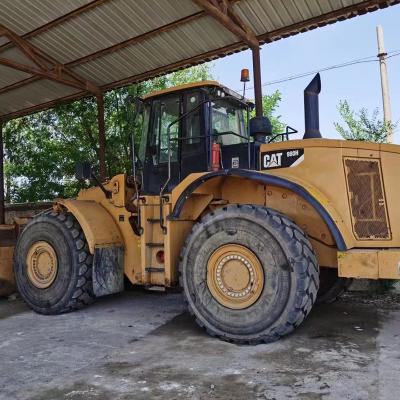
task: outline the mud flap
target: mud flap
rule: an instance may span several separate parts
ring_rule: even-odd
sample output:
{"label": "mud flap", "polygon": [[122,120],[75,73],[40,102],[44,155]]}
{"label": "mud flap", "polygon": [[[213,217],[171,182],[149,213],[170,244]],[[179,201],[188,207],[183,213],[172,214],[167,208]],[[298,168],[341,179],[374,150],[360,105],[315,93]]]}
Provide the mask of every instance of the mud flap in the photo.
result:
{"label": "mud flap", "polygon": [[120,292],[124,290],[124,251],[123,247],[112,246],[110,247],[95,247],[93,266],[93,288],[95,296],[98,297]]}

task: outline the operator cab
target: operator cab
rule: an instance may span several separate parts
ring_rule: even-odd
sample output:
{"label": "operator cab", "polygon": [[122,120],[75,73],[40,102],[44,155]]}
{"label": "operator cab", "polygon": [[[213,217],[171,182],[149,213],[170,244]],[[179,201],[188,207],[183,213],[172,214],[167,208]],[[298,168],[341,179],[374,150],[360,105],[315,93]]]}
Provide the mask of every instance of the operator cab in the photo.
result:
{"label": "operator cab", "polygon": [[[249,113],[252,105],[246,101],[243,97],[214,81],[205,81],[179,86],[152,93],[143,99],[142,115],[142,135],[138,153],[139,167],[142,177],[142,193],[147,194],[159,194],[161,188],[170,178],[165,191],[169,192],[188,175],[195,172],[211,171],[213,167],[213,150],[218,149],[219,168],[250,168],[254,164],[249,137],[245,121],[249,119]],[[170,157],[167,153],[170,148]]]}

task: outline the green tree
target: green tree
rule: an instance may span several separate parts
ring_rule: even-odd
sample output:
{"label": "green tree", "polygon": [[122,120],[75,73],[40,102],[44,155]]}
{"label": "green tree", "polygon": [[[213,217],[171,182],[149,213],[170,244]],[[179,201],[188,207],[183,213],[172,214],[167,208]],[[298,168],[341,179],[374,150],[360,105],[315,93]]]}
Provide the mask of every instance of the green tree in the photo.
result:
{"label": "green tree", "polygon": [[[98,158],[98,146],[97,107],[95,99],[87,98],[49,110],[7,122],[4,130],[5,148],[5,165],[6,197],[8,202],[18,202],[48,200],[58,197],[73,197],[83,185],[74,178],[75,164],[82,160],[87,160],[96,166]],[[104,97],[105,105],[105,120],[107,147],[106,159],[109,176],[130,170],[130,138],[133,130],[138,141],[140,140],[140,132],[138,126],[134,126],[132,118],[134,111],[131,97],[141,96],[153,91],[194,81],[211,79],[211,67],[209,63],[194,67],[106,93]]]}
{"label": "green tree", "polygon": [[367,109],[363,108],[358,112],[353,111],[346,100],[339,102],[338,110],[345,124],[345,127],[335,121],[334,125],[336,130],[344,139],[349,140],[369,141],[372,142],[383,143],[387,141],[388,132],[394,129],[395,125],[383,121],[378,119],[379,110],[375,108],[370,117]]}

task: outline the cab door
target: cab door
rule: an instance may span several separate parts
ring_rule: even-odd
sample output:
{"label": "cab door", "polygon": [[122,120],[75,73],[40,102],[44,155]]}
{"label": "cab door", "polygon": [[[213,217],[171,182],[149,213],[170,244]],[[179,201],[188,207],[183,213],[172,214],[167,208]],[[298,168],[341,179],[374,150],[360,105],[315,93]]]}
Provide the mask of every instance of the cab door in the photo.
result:
{"label": "cab door", "polygon": [[181,157],[180,175],[182,180],[191,173],[196,172],[202,172],[207,171],[207,164],[208,166],[206,147],[206,139],[205,112],[206,106],[204,103],[204,93],[200,91],[191,91],[185,93],[183,99],[183,111],[186,116],[183,120],[183,126],[181,142]]}
{"label": "cab door", "polygon": [[[152,105],[149,132],[147,140],[147,147],[146,156],[144,164],[143,176],[144,192],[148,194],[159,194],[161,188],[167,180],[168,176],[168,126],[179,119],[181,114],[181,96],[177,94],[173,94],[168,96],[153,100]],[[171,179],[167,189],[168,192],[180,181],[179,154],[179,140],[182,123],[179,121],[170,126],[171,171]]]}

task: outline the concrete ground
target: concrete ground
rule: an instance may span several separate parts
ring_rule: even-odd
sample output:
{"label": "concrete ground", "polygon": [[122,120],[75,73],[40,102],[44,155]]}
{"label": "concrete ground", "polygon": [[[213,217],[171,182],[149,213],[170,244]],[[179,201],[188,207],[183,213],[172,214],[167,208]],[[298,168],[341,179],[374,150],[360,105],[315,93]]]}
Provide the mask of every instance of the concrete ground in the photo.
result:
{"label": "concrete ground", "polygon": [[127,292],[122,295],[100,299],[95,305],[79,312],[58,316],[41,316],[30,311],[21,300],[0,300],[0,399],[62,400],[167,399],[372,399],[400,399],[400,300],[399,296],[371,298],[358,293],[332,305],[315,307],[309,318],[296,332],[276,343],[256,346],[238,346],[213,339],[205,334],[185,311],[181,294],[159,294],[140,292]]}

